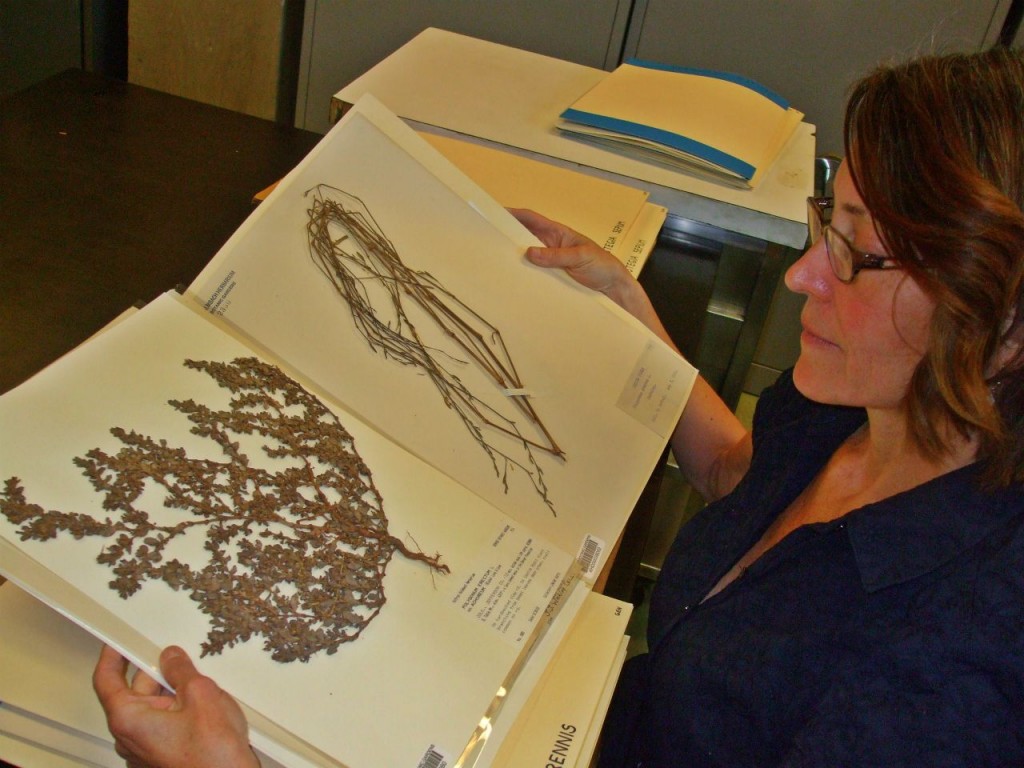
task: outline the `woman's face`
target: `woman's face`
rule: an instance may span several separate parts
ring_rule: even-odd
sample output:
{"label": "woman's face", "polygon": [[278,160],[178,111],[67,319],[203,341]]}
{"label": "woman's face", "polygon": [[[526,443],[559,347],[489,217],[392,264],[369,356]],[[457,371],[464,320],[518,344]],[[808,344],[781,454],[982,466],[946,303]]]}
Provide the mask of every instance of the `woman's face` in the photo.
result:
{"label": "woman's face", "polygon": [[[794,370],[794,384],[807,397],[818,402],[872,408],[901,408],[904,402],[910,379],[926,348],[934,303],[903,270],[862,270],[850,284],[844,284],[832,273],[823,236],[786,272],[785,283],[790,290],[807,296],[801,316],[801,351]],[[835,178],[835,204],[830,225],[849,240],[855,248],[875,254],[886,254],[871,216],[857,192],[844,161]]]}

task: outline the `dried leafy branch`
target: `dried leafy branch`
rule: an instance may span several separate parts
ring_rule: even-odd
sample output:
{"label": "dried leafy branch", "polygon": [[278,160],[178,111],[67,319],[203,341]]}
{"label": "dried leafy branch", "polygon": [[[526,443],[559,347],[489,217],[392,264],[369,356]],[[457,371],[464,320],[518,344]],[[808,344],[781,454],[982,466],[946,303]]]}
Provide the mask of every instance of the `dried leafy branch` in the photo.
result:
{"label": "dried leafy branch", "polygon": [[[355,640],[386,603],[382,577],[394,551],[427,564],[434,572],[447,573],[448,567],[390,535],[381,497],[347,430],[323,404],[277,368],[252,358],[240,358],[229,363],[186,361],[188,367],[207,374],[232,393],[228,410],[215,410],[191,400],[169,402],[192,422],[191,432],[218,445],[226,460],[190,458],[185,450],[120,427],[110,431],[124,445],[113,457],[97,448],[74,460],[104,499],[103,506],[112,516],[100,521],[87,514],[50,511],[28,502],[18,477],[9,478],[0,497],[0,511],[17,527],[21,540],[49,540],[66,530],[76,538],[96,535],[110,540],[97,559],[116,574],[110,585],[125,599],[137,592],[146,580],[163,580],[175,590],[186,590],[211,620],[203,655],[216,653],[259,634],[275,661],[307,660],[321,650],[333,655],[342,643]],[[191,566],[171,554],[187,537],[202,536],[207,563]],[[271,470],[260,467],[240,447],[239,436],[257,437]],[[141,507],[143,494],[156,491],[167,511],[151,514]]]}
{"label": "dried leafy branch", "polygon": [[[445,405],[457,413],[463,424],[488,456],[507,493],[509,469],[523,469],[545,504],[556,513],[535,450],[563,459],[564,455],[522,389],[523,384],[498,329],[442,286],[430,273],[408,268],[360,198],[322,183],[310,190],[314,199],[308,213],[307,231],[311,257],[348,306],[357,329],[375,352],[427,374],[435,385]],[[489,403],[471,389],[450,369],[465,364],[473,364],[491,380],[500,394],[500,406]],[[427,322],[439,331],[452,349],[443,350],[425,343],[415,322]],[[507,448],[500,448],[495,436],[508,437]],[[513,414],[502,413],[504,403],[512,403]]]}

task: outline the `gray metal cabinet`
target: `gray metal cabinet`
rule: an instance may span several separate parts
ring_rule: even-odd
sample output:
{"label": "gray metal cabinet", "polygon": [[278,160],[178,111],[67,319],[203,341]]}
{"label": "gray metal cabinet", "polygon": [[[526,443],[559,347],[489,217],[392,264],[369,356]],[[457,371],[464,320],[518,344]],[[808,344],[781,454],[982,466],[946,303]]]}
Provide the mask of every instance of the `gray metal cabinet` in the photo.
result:
{"label": "gray metal cabinet", "polygon": [[328,130],[331,96],[427,27],[439,28],[594,67],[610,69],[618,64],[632,4],[629,0],[486,0],[306,0],[305,19],[295,125],[319,132]]}
{"label": "gray metal cabinet", "polygon": [[841,154],[841,117],[847,88],[852,81],[883,60],[924,53],[979,50],[997,41],[1011,0],[789,0],[782,2],[763,0],[636,0],[624,50],[625,56],[740,73],[754,79],[784,95],[816,125],[818,154]]}

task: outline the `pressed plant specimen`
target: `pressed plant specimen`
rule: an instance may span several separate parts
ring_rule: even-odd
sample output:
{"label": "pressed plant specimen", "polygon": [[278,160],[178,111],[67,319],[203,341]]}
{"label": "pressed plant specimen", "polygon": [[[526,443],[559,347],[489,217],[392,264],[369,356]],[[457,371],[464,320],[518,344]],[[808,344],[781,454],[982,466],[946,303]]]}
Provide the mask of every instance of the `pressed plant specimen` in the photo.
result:
{"label": "pressed plant specimen", "polygon": [[[510,469],[523,470],[545,504],[555,513],[541,465],[537,462],[536,451],[564,460],[564,454],[532,405],[499,330],[447,289],[428,272],[416,270],[406,264],[360,198],[322,183],[305,193],[313,200],[308,212],[307,233],[311,257],[350,310],[354,325],[373,351],[430,377],[444,405],[453,411],[489,458],[507,493]],[[492,384],[491,397],[470,388],[457,373],[462,365],[475,365]],[[441,338],[445,346],[425,341],[427,325],[431,326],[430,338]]]}
{"label": "pressed plant specimen", "polygon": [[[66,531],[76,538],[98,536],[108,540],[97,559],[115,573],[110,585],[124,599],[138,592],[147,580],[162,580],[176,590],[185,590],[209,618],[210,628],[201,654],[215,654],[255,636],[262,636],[265,650],[277,661],[307,660],[317,652],[335,653],[341,644],[357,639],[386,603],[382,578],[395,551],[441,574],[450,571],[439,559],[411,549],[390,533],[381,498],[351,436],[332,411],[278,368],[254,358],[239,358],[229,362],[185,361],[185,366],[208,375],[231,393],[228,408],[218,410],[190,399],[168,403],[192,422],[191,433],[214,444],[214,459],[189,456],[184,448],[118,427],[110,430],[122,446],[113,456],[97,448],[74,460],[103,499],[104,520],[82,513],[47,510],[28,501],[18,477],[8,479],[0,496],[0,511],[17,529],[22,540],[47,541]],[[185,562],[172,554],[187,538],[200,536],[206,562]],[[262,456],[248,455],[241,442],[259,445]]]}

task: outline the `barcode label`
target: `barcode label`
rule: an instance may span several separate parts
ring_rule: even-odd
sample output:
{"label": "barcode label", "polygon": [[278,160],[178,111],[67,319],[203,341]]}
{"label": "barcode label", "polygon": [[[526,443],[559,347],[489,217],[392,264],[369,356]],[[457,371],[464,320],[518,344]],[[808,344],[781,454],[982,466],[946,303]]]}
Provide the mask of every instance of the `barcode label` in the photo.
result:
{"label": "barcode label", "polygon": [[433,743],[426,751],[418,764],[416,768],[448,768],[451,764],[449,756],[439,750]]}
{"label": "barcode label", "polygon": [[601,540],[588,534],[583,541],[576,559],[580,565],[583,572],[583,577],[586,578],[593,576],[601,555],[605,548],[604,542]]}

